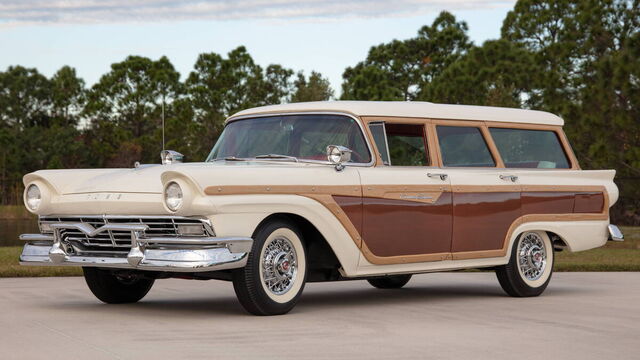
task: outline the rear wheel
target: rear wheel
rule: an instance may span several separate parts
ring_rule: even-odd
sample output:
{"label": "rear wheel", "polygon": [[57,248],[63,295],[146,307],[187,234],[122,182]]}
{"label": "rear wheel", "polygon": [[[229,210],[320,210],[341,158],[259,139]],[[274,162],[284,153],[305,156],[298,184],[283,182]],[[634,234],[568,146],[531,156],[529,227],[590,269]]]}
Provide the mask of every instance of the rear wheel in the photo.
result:
{"label": "rear wheel", "polygon": [[537,296],[543,293],[549,283],[553,271],[554,257],[553,247],[549,237],[546,232],[538,231],[532,231],[521,234],[516,241],[513,246],[509,263],[500,267],[496,268],[496,273],[501,286],[506,293],[514,297],[526,297]]}
{"label": "rear wheel", "polygon": [[306,259],[306,253],[302,238],[295,224],[285,220],[274,220],[265,224],[257,231],[252,249],[248,256],[246,267],[234,271],[233,276],[234,289],[241,304],[250,313],[256,315],[278,315],[287,313],[295,306],[304,288],[307,274]]}
{"label": "rear wheel", "polygon": [[86,267],[83,270],[85,280],[92,293],[101,301],[109,304],[134,303],[142,299],[149,291],[154,283],[155,279],[150,279],[134,272],[129,272],[118,274],[108,270]]}
{"label": "rear wheel", "polygon": [[397,289],[401,288],[407,284],[410,280],[412,276],[410,273],[406,275],[395,275],[378,278],[368,279],[367,281],[374,287],[381,289]]}

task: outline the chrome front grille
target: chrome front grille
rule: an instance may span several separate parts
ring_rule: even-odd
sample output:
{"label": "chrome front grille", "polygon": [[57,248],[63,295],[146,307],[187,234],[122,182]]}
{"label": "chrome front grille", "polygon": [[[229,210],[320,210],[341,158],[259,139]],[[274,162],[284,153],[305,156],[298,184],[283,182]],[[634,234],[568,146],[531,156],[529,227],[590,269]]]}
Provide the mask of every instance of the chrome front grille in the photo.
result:
{"label": "chrome front grille", "polygon": [[[207,220],[195,218],[168,216],[115,216],[107,215],[105,216],[41,216],[38,223],[43,234],[52,233],[48,225],[56,223],[87,223],[95,228],[99,228],[107,224],[143,224],[149,227],[144,233],[145,237],[180,237],[179,226],[184,225],[201,226],[202,230],[201,234],[189,234],[190,237],[197,237],[214,236],[213,232]],[[61,229],[60,234],[63,242],[72,245],[82,251],[90,251],[127,252],[131,247],[131,231],[108,230],[91,237],[76,229]]]}

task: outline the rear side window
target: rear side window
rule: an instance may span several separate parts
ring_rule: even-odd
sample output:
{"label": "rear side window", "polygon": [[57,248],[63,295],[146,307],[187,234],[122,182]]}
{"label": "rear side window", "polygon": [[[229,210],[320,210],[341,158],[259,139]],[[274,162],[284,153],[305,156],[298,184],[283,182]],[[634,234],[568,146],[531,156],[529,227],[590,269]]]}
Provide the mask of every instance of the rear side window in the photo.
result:
{"label": "rear side window", "polygon": [[495,162],[490,152],[480,129],[476,127],[437,126],[437,133],[442,157],[443,165],[453,167],[495,167]]}
{"label": "rear side window", "polygon": [[570,168],[570,164],[558,137],[554,131],[499,128],[490,128],[490,133],[507,168]]}

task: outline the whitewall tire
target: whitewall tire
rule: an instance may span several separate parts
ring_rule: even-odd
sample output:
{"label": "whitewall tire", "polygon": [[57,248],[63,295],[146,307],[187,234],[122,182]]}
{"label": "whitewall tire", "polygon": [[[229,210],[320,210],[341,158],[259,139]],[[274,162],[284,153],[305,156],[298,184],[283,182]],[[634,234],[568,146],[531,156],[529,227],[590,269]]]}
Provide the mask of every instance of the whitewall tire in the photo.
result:
{"label": "whitewall tire", "polygon": [[306,281],[307,270],[306,251],[301,234],[295,224],[283,219],[276,219],[263,225],[256,233],[252,250],[248,256],[247,264],[244,268],[234,271],[233,278],[234,289],[239,300],[243,307],[249,312],[256,315],[278,315],[287,313],[294,307],[304,288]]}
{"label": "whitewall tire", "polygon": [[551,278],[553,272],[554,258],[554,252],[552,243],[547,233],[543,231],[528,231],[519,235],[512,247],[510,259],[508,264],[496,268],[496,273],[499,281],[504,291],[511,296],[518,297],[527,297],[540,295],[546,288]]}

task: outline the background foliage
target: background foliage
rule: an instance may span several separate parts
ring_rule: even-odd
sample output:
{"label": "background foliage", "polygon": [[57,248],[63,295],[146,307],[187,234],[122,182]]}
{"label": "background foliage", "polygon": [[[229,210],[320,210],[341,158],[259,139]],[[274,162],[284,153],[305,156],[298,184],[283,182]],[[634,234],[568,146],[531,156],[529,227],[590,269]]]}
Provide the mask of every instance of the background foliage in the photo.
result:
{"label": "background foliage", "polygon": [[[621,199],[611,212],[615,222],[640,225],[640,18],[640,0],[561,0],[551,1],[519,0],[503,21],[500,38],[475,45],[469,40],[467,24],[444,11],[433,22],[420,28],[414,38],[393,41],[373,46],[364,60],[344,70],[341,99],[376,100],[412,100],[539,109],[556,113],[566,120],[565,130],[584,169],[616,168]],[[19,204],[22,192],[21,177],[28,172],[44,168],[129,167],[136,161],[155,163],[162,145],[161,120],[164,111],[166,122],[166,147],[182,152],[193,162],[204,159],[220,133],[225,117],[245,108],[276,103],[333,99],[334,93],[327,79],[317,72],[306,75],[276,64],[263,68],[256,64],[242,45],[224,56],[214,53],[200,54],[191,72],[182,79],[166,56],[156,60],[138,56],[130,56],[118,63],[95,84],[89,88],[70,66],[63,67],[49,79],[35,70],[13,65],[0,74],[0,204]]]}

